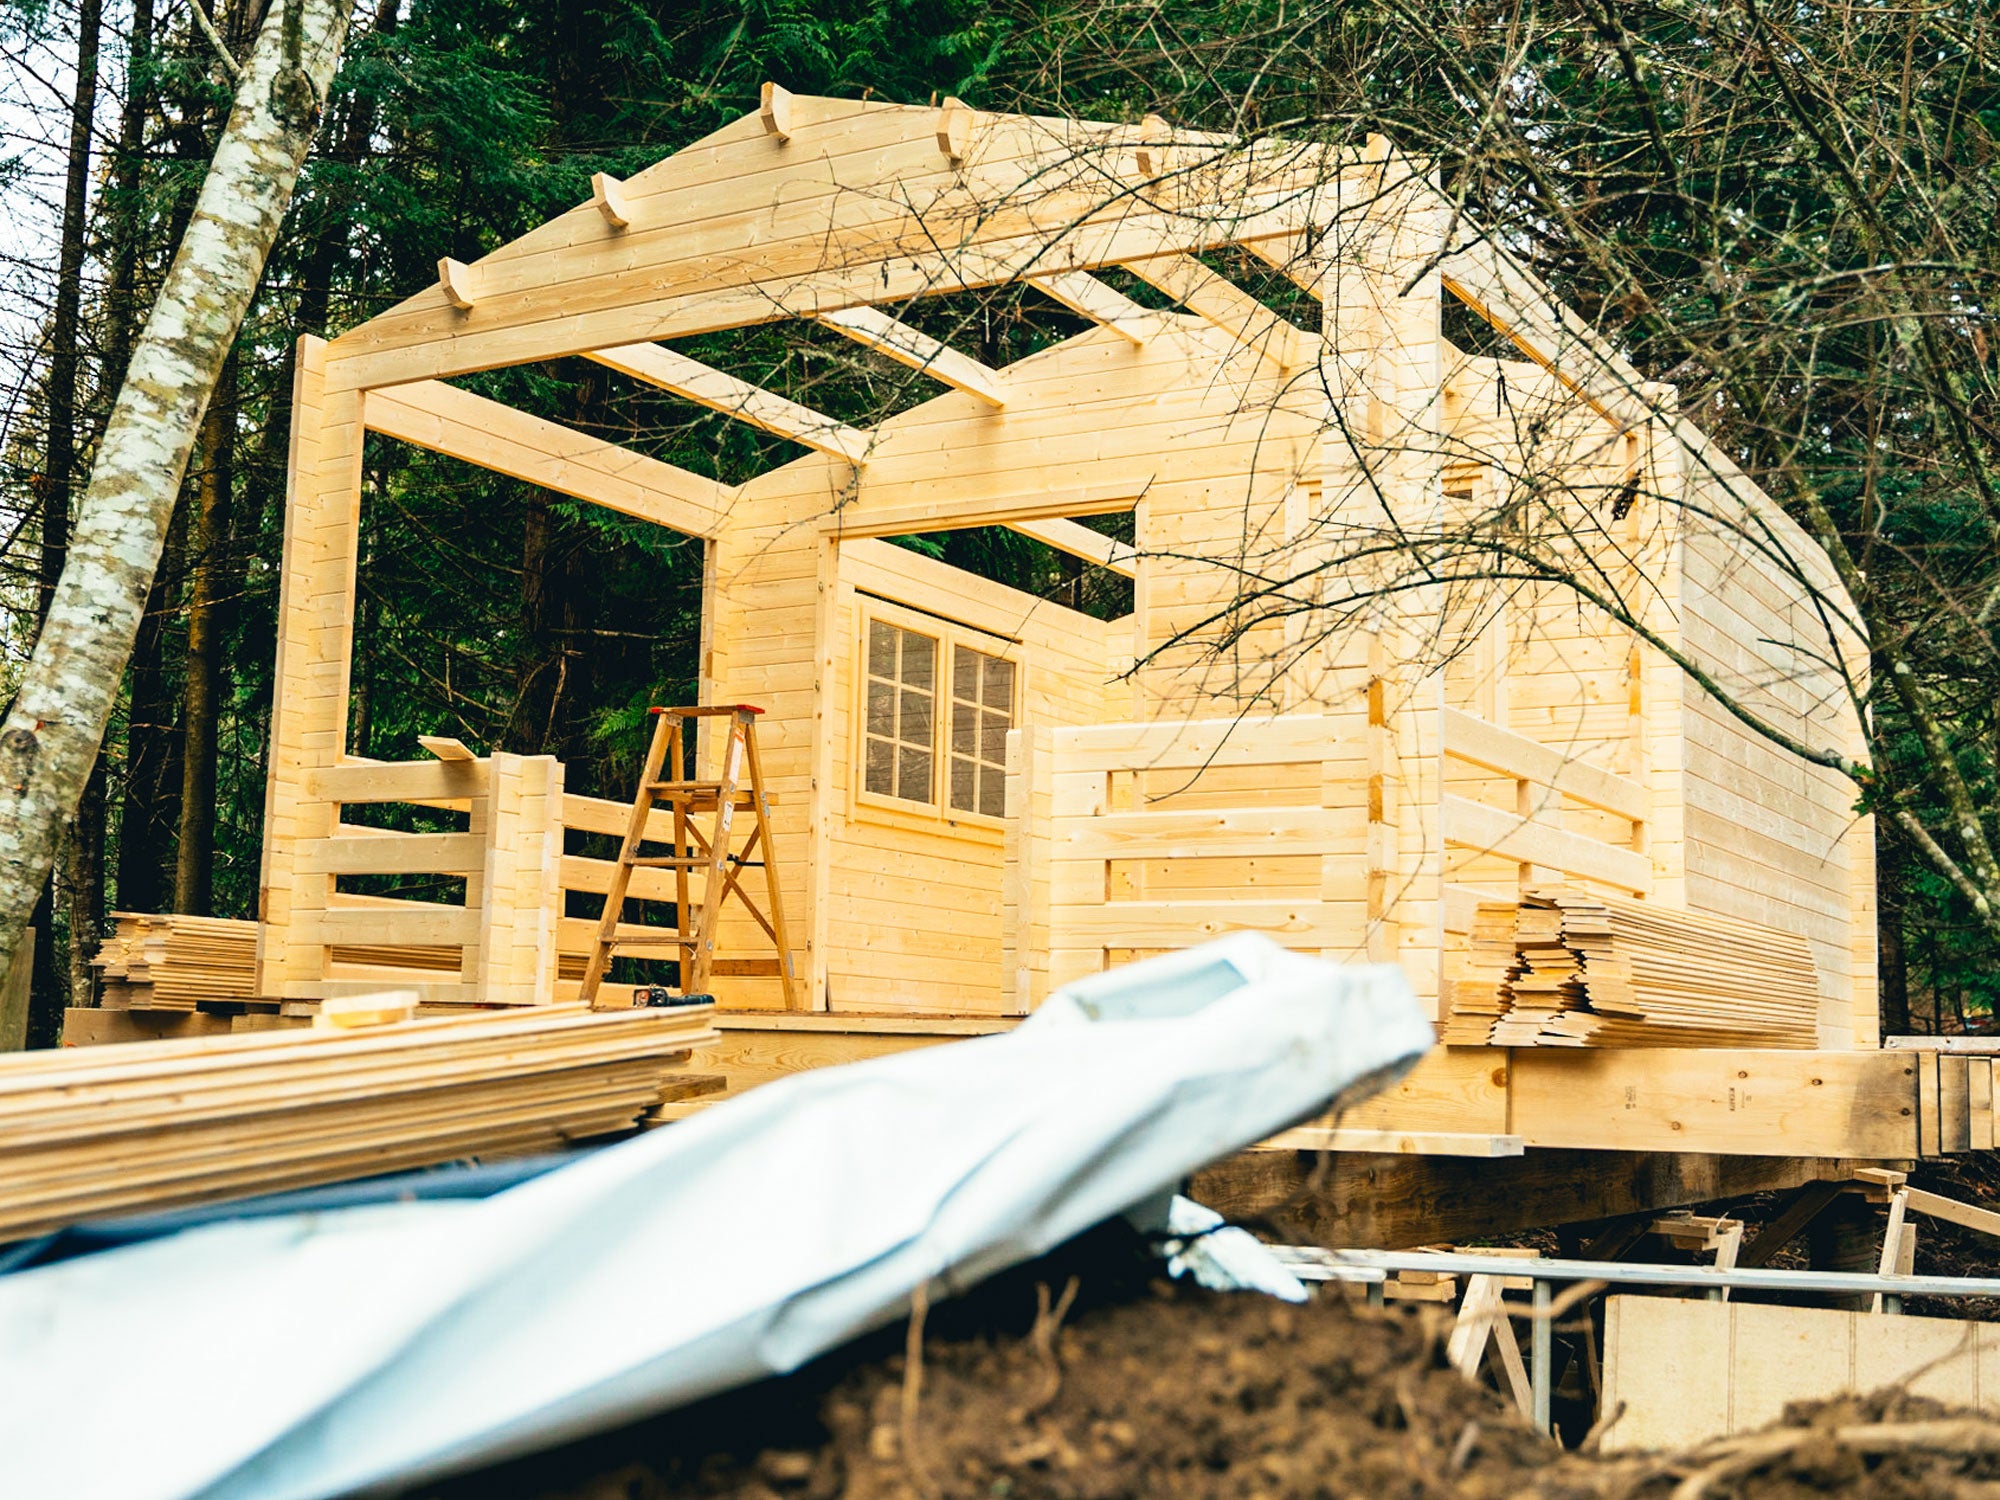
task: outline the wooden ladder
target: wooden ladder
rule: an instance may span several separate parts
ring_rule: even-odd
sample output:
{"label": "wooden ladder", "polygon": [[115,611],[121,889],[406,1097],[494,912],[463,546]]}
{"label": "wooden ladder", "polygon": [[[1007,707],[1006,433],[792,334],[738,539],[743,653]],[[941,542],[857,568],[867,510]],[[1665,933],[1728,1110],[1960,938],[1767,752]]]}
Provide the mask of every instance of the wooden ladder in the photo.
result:
{"label": "wooden ladder", "polygon": [[[760,707],[734,705],[651,709],[656,724],[582,984],[581,1001],[591,1004],[618,947],[674,948],[679,956],[679,996],[706,996],[712,976],[779,978],[787,1009],[797,1009],[792,955],[783,913],[778,872],[754,730]],[[631,875],[637,867],[674,870],[676,926],[639,930],[621,921]],[[719,910],[733,893],[776,947],[775,958],[717,960],[714,951]],[[690,720],[726,718],[728,731],[717,780],[680,780],[684,766],[684,729]],[[671,806],[673,821],[671,854],[641,854],[641,844],[665,842],[646,833],[656,804]],[[769,915],[760,910],[742,884],[743,871],[760,865],[765,871]],[[732,850],[734,813],[747,808],[755,814],[741,849]],[[699,870],[705,877],[698,906],[691,898],[692,875]],[[697,820],[713,816],[705,832]]]}

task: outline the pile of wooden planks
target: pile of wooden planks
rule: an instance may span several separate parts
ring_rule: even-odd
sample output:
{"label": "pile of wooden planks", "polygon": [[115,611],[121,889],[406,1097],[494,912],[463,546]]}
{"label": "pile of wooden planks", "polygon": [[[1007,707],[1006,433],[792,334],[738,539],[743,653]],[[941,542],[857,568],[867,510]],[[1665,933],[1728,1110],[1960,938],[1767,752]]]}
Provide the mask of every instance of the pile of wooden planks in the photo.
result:
{"label": "pile of wooden planks", "polygon": [[526,1153],[631,1128],[662,1103],[710,1090],[719,1082],[684,1072],[692,1048],[714,1039],[709,1006],[593,1013],[582,1006],[552,1006],[410,1021],[350,1030],[316,1029],[15,1054],[0,1059],[0,1240],[22,1237],[93,1217],[154,1210],[357,1178],[465,1157]]}
{"label": "pile of wooden planks", "polygon": [[1818,978],[1806,940],[1755,924],[1646,902],[1561,888],[1479,905],[1461,976],[1452,982],[1440,1038],[1448,1045],[1627,1047],[1811,1047],[1817,1046]]}
{"label": "pile of wooden planks", "polygon": [[258,923],[251,921],[179,915],[114,912],[114,929],[93,960],[104,984],[102,1002],[107,1008],[193,1012],[201,1001],[241,1001],[254,995]]}

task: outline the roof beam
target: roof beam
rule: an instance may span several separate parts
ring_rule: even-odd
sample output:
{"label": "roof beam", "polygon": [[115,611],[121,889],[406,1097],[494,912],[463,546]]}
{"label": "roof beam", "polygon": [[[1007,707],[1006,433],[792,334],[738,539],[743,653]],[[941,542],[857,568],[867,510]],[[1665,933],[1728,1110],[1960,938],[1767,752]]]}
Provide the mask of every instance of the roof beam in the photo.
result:
{"label": "roof beam", "polygon": [[1565,302],[1489,240],[1480,239],[1445,254],[1439,266],[1444,286],[1512,341],[1528,356],[1622,431],[1645,424],[1654,414],[1643,388],[1645,379]]}
{"label": "roof beam", "polygon": [[1297,285],[1317,298],[1322,297],[1321,283],[1325,268],[1324,263],[1315,253],[1306,234],[1294,233],[1239,242],[1238,247],[1254,255],[1285,275]]}
{"label": "roof beam", "polygon": [[1065,517],[1048,519],[1007,522],[1007,528],[1061,551],[1088,561],[1126,578],[1135,578],[1137,574],[1136,550],[1128,544],[1115,540]]}
{"label": "roof beam", "polygon": [[868,348],[933,377],[947,386],[978,398],[996,409],[1005,406],[1006,396],[996,371],[877,309],[863,306],[822,314],[818,320]]}
{"label": "roof beam", "polygon": [[1303,332],[1263,303],[1192,256],[1178,253],[1123,262],[1125,269],[1176,300],[1191,311],[1285,369],[1295,368],[1317,358],[1319,337]]}
{"label": "roof beam", "polygon": [[865,463],[871,440],[868,434],[710,366],[654,344],[643,343],[593,351],[585,357],[614,370],[859,467]]}
{"label": "roof beam", "polygon": [[370,391],[365,398],[362,421],[368,430],[700,538],[713,538],[736,495],[731,487],[595,437],[438,382],[420,382]]}
{"label": "roof beam", "polygon": [[1112,330],[1136,345],[1142,345],[1164,327],[1168,316],[1146,309],[1088,272],[1069,271],[1029,277],[1032,284],[1074,312]]}

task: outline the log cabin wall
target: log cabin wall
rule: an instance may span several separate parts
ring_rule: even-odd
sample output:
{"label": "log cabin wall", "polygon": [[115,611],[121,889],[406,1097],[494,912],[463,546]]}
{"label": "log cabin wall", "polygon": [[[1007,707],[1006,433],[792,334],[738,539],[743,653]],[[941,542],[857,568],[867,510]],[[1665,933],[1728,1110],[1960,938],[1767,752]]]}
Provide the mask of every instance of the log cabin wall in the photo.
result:
{"label": "log cabin wall", "polygon": [[[297,868],[298,843],[328,836],[300,792],[311,772],[342,759],[361,434],[376,430],[708,539],[710,604],[701,675],[706,699],[758,703],[787,903],[818,1004],[884,1007],[935,981],[937,1009],[997,1009],[990,830],[917,829],[856,815],[861,632],[867,609],[1018,651],[1020,720],[1031,727],[1290,714],[1324,719],[1313,800],[1265,775],[1134,766],[1119,794],[1162,811],[1264,804],[1313,807],[1326,847],[1210,860],[1111,861],[1127,892],[1193,903],[1238,892],[1317,903],[1314,945],[1331,956],[1397,959],[1433,994],[1453,941],[1453,886],[1500,888],[1537,872],[1472,843],[1447,853],[1446,800],[1501,797],[1507,778],[1448,754],[1453,710],[1648,788],[1644,818],[1554,802],[1541,810],[1556,832],[1612,842],[1620,821],[1645,827],[1649,894],[1806,931],[1828,979],[1827,1039],[1873,1040],[1866,833],[1832,779],[1730,734],[1668,662],[1551,587],[1519,588],[1498,612],[1432,588],[1321,639],[1322,565],[1384,500],[1422,522],[1531,480],[1593,517],[1636,470],[1702,495],[1705,441],[1685,423],[1668,439],[1660,396],[1494,244],[1445,235],[1448,207],[1376,140],[1359,156],[1316,146],[1244,150],[1190,135],[1174,142],[1219,152],[1217,169],[1162,177],[1163,148],[1126,127],[984,116],[964,153],[940,146],[933,111],[800,98],[782,131],[752,114],[621,185],[616,214],[586,203],[349,334],[301,358],[265,863],[266,988],[304,961],[298,920],[326,894]],[[795,437],[815,452],[739,486],[720,485],[442,384],[475,369],[581,354],[686,395],[690,362],[655,341],[793,315],[895,330],[883,307],[926,292],[1026,279],[1098,326],[1000,372],[948,351],[923,368],[949,390],[865,432],[846,428],[709,369],[690,398]],[[1661,636],[1755,675],[1742,647],[1797,623],[1800,588],[1726,538],[1697,535],[1674,506],[1638,506],[1608,519],[1601,542]],[[883,551],[882,537],[954,527],[1037,523],[1135,509],[1141,551],[1132,621],[1082,625]],[[1193,256],[1233,242],[1281,266],[1322,302],[1321,331],[1292,328]],[[1851,736],[1835,694],[1794,667],[1791,677],[1750,683],[1796,722]],[[1447,296],[1470,304],[1538,362],[1467,358],[1440,331]],[[1116,265],[1167,291],[1187,312],[1150,312],[1086,273]],[[970,893],[926,930],[938,889]],[[869,933],[914,934],[900,958]],[[1144,192],[1105,191],[1136,164]],[[776,1005],[752,980],[731,1003]]]}

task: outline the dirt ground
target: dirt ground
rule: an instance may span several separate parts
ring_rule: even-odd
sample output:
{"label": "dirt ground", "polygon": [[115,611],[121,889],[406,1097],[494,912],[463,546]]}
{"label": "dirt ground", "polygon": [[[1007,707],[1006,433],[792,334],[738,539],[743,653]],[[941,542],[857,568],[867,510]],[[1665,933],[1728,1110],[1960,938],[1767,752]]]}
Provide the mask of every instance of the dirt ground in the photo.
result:
{"label": "dirt ground", "polygon": [[[1446,1316],[1434,1308],[1365,1309],[1334,1293],[1299,1309],[1253,1295],[1217,1296],[1167,1285],[1127,1246],[1105,1242],[1077,1247],[930,1310],[915,1365],[907,1326],[886,1331],[787,1379],[426,1491],[431,1500],[1154,1500],[1400,1500],[1447,1495],[1475,1500],[1696,1500],[1700,1496],[2000,1497],[2000,1428],[1891,1393],[1794,1414],[1795,1427],[1673,1458],[1601,1459],[1569,1453],[1540,1437],[1497,1395],[1464,1382],[1443,1361]],[[1071,1276],[1078,1290],[1058,1324]]]}

